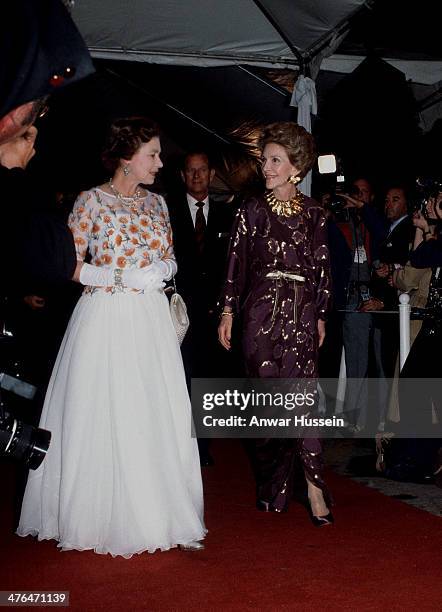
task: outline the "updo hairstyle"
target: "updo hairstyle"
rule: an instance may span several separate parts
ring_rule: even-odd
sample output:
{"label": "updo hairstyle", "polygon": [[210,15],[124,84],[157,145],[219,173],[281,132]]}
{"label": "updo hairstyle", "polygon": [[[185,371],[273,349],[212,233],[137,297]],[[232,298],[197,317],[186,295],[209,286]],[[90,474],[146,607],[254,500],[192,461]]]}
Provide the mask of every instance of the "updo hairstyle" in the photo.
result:
{"label": "updo hairstyle", "polygon": [[159,136],[159,128],[154,122],[147,118],[143,117],[130,117],[116,120],[111,124],[105,145],[102,154],[102,158],[103,164],[107,170],[113,173],[119,167],[121,159],[130,160],[142,145],[148,142],[153,138]]}
{"label": "updo hairstyle", "polygon": [[267,144],[274,143],[284,147],[290,161],[299,171],[299,176],[301,180],[309,171],[313,166],[316,160],[316,148],[313,136],[303,127],[293,122],[278,122],[267,125],[263,128],[258,142],[261,154]]}

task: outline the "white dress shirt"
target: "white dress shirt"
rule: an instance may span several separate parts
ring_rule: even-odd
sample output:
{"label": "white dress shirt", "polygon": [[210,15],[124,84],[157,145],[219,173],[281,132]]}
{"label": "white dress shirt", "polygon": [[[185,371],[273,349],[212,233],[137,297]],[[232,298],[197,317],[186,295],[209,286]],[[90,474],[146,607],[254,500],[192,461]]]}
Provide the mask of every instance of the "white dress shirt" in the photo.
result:
{"label": "white dress shirt", "polygon": [[199,207],[195,203],[199,201],[204,201],[204,205],[202,208],[205,219],[207,224],[208,219],[209,205],[209,199],[208,195],[204,200],[198,200],[194,198],[194,197],[187,193],[186,196],[189,208],[192,218],[193,225],[195,226],[196,219],[196,215]]}

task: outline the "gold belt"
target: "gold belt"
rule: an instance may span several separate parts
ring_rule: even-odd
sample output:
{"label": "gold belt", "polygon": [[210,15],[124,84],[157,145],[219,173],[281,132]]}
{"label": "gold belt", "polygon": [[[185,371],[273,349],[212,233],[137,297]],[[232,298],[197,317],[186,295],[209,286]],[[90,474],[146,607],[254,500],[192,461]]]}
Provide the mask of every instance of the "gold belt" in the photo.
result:
{"label": "gold belt", "polygon": [[279,288],[282,284],[281,280],[293,281],[293,288],[295,293],[294,297],[294,301],[293,320],[295,325],[297,321],[297,307],[298,287],[298,283],[305,283],[305,277],[294,273],[281,271],[277,271],[273,271],[266,274],[266,278],[274,279],[275,283],[275,295],[273,311],[272,316],[272,323],[275,319],[279,301]]}

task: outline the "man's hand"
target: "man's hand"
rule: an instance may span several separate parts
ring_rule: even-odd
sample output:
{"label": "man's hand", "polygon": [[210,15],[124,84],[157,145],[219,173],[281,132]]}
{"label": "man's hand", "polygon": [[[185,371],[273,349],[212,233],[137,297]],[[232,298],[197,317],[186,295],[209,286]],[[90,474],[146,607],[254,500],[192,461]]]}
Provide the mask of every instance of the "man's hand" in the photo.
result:
{"label": "man's hand", "polygon": [[24,134],[14,139],[7,142],[0,146],[0,164],[8,169],[17,168],[25,169],[29,162],[35,154],[35,142],[38,131],[34,126],[30,126]]}
{"label": "man's hand", "polygon": [[35,295],[28,295],[23,298],[23,299],[26,304],[32,309],[34,310],[38,310],[44,308],[45,304],[45,299],[42,297]]}
{"label": "man's hand", "polygon": [[343,193],[344,194],[339,194],[347,203],[346,202],[345,208],[355,208],[359,209],[363,207],[364,206],[364,202],[363,201],[356,198]]}
{"label": "man's hand", "polygon": [[4,116],[0,117],[0,145],[10,142],[24,135],[25,132],[29,130],[35,119],[34,109],[37,102],[34,100],[21,105],[13,109]]}
{"label": "man's hand", "polygon": [[381,278],[385,278],[389,275],[390,271],[390,268],[388,264],[382,263],[375,269],[375,274]]}
{"label": "man's hand", "polygon": [[382,310],[384,307],[384,303],[380,300],[374,297],[367,300],[363,301],[361,305],[358,309],[361,312],[368,312],[378,310]]}

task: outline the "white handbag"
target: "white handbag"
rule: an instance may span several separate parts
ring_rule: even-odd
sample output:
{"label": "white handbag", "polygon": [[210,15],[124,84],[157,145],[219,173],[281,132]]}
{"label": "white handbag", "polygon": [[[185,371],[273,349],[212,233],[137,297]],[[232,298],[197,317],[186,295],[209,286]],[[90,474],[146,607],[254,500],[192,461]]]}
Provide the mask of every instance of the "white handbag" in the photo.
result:
{"label": "white handbag", "polygon": [[172,322],[178,338],[179,344],[182,343],[189,327],[190,323],[186,305],[181,295],[177,293],[175,279],[173,281],[173,293],[170,299],[169,305]]}

